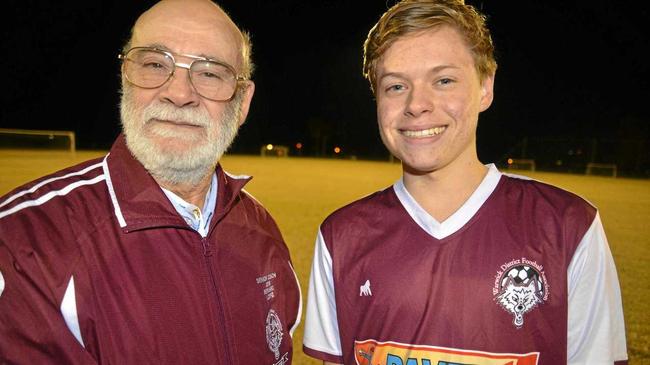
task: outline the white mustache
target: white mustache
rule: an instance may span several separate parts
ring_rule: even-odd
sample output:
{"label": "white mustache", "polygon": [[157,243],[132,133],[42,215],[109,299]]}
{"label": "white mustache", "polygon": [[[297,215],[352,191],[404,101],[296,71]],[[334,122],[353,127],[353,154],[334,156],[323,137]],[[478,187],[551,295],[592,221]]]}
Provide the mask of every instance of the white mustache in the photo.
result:
{"label": "white mustache", "polygon": [[170,121],[175,123],[192,125],[193,126],[206,127],[210,125],[211,119],[208,113],[202,109],[192,108],[184,108],[186,109],[179,108],[166,104],[155,102],[144,108],[142,116],[145,123],[148,123],[152,120],[157,120]]}

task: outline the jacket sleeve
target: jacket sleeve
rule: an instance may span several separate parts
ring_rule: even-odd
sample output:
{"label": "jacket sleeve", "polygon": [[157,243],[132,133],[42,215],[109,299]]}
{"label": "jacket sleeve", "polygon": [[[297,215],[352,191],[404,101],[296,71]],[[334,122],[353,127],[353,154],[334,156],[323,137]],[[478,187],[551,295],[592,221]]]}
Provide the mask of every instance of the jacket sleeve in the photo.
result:
{"label": "jacket sleeve", "polygon": [[570,263],[567,274],[568,286],[568,346],[567,350],[568,364],[586,364],[603,365],[622,364],[626,363],[627,358],[625,328],[620,289],[616,269],[599,215],[596,214],[593,223],[582,239]]}
{"label": "jacket sleeve", "polygon": [[0,233],[0,363],[23,364],[96,364],[93,358],[79,343],[67,327],[51,289],[46,284],[42,272],[38,268],[37,259],[27,250],[20,256],[23,260],[14,255]]}

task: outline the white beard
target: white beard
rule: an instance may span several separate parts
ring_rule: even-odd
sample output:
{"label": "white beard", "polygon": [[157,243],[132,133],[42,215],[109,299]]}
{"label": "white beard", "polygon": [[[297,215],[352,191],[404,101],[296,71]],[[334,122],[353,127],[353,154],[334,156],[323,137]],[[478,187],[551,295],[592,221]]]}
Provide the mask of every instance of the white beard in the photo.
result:
{"label": "white beard", "polygon": [[[158,182],[173,185],[181,184],[195,186],[207,175],[212,173],[218,161],[230,146],[237,134],[243,96],[243,92],[237,92],[234,98],[229,102],[219,120],[212,119],[206,110],[194,107],[181,108],[155,100],[150,104],[143,108],[135,104],[131,85],[125,84],[122,92],[120,108],[123,132],[126,138],[126,144],[133,155]],[[185,121],[203,128],[204,133],[184,133],[151,123],[151,119],[181,121]],[[156,143],[149,135],[170,139],[185,145],[182,151],[171,151]]]}

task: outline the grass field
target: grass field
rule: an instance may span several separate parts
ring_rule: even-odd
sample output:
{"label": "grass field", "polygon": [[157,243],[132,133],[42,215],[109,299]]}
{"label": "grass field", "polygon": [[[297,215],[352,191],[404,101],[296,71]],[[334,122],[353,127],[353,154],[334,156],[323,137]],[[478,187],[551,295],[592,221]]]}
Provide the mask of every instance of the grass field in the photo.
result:
{"label": "grass field", "polygon": [[[266,206],[276,219],[291,251],[295,267],[301,283],[304,297],[306,293],[315,236],[320,222],[333,210],[349,202],[393,183],[400,175],[400,165],[381,162],[349,161],[300,158],[265,158],[245,156],[226,156],[221,163],[230,173],[254,175],[254,179],[245,188]],[[517,172],[557,185],[581,195],[599,207],[617,267],[622,288],[625,313],[630,364],[650,364],[650,268],[648,264],[650,253],[650,180],[642,180],[543,173]],[[77,152],[75,156],[65,153],[33,153],[0,151],[0,196],[22,183],[92,157],[103,155],[103,152]],[[295,333],[295,364],[319,364],[301,353],[302,326]]]}

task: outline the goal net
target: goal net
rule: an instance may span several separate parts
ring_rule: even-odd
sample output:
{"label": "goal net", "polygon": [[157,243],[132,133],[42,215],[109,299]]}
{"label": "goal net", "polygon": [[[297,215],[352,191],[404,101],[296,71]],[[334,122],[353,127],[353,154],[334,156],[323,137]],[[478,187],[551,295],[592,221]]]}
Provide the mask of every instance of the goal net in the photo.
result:
{"label": "goal net", "polygon": [[531,159],[515,159],[509,158],[507,161],[508,165],[507,166],[508,169],[519,170],[535,171],[536,169],[535,160]]}
{"label": "goal net", "polygon": [[268,144],[261,147],[260,151],[260,155],[263,157],[288,157],[289,155],[289,149],[287,146],[277,145]]}
{"label": "goal net", "polygon": [[588,163],[586,167],[585,175],[593,175],[604,176],[617,177],[617,164],[594,163]]}
{"label": "goal net", "polygon": [[76,149],[75,132],[71,131],[43,130],[6,129],[5,129],[0,127],[0,149],[11,150],[52,150],[65,151],[74,153]]}

